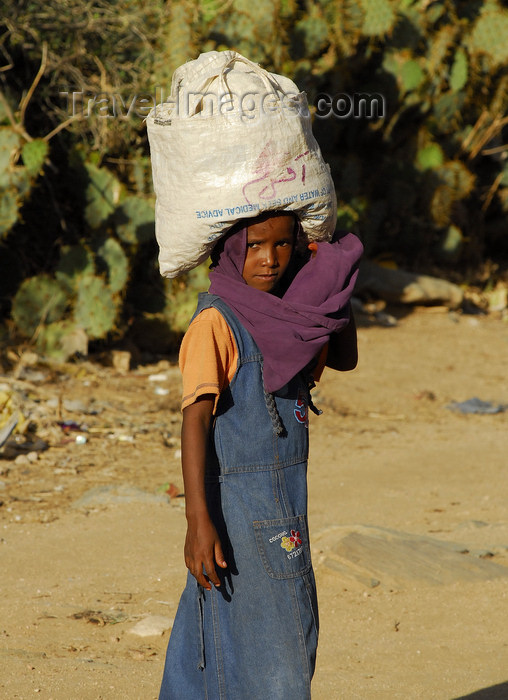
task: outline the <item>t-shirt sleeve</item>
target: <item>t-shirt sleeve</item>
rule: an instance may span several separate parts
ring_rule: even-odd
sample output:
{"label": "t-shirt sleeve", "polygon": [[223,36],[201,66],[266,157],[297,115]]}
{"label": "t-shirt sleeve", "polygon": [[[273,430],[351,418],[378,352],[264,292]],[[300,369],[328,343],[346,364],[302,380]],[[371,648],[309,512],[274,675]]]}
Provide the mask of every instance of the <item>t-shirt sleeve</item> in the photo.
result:
{"label": "t-shirt sleeve", "polygon": [[228,386],[236,371],[238,359],[238,354],[233,334],[228,324],[218,310],[212,307],[204,310],[192,321],[182,341],[179,357],[179,363],[183,384],[182,410],[196,401],[199,396],[206,394],[211,394],[215,396],[214,412],[221,392]]}

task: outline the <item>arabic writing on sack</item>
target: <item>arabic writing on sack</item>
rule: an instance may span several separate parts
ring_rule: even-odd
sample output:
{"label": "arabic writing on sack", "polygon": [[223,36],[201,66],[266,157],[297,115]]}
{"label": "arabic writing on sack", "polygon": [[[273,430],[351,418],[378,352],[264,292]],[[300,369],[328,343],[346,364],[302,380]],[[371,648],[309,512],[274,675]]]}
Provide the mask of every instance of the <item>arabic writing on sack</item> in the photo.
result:
{"label": "arabic writing on sack", "polygon": [[[274,200],[277,196],[277,185],[298,180],[305,186],[306,172],[305,163],[302,159],[309,154],[308,150],[293,157],[291,165],[285,167],[282,176],[280,170],[288,155],[284,153],[277,152],[272,141],[268,141],[258,158],[254,170],[256,177],[246,183],[242,189],[246,202],[250,204],[254,200]],[[289,201],[297,201],[299,195],[292,195]]]}
{"label": "arabic writing on sack", "polygon": [[[306,172],[305,157],[311,152],[307,150],[291,158],[288,166],[288,154],[279,152],[273,141],[268,141],[255,162],[253,171],[256,176],[245,184],[242,188],[242,193],[246,203],[213,209],[195,210],[196,219],[222,219],[224,216],[228,218],[251,212],[256,212],[299,202],[308,202],[305,207],[309,212],[316,205],[311,201],[327,196],[331,190],[329,185],[306,190],[301,187],[306,185]],[[295,182],[296,192],[281,197],[280,184]],[[315,213],[314,219],[324,219],[326,215]],[[328,207],[325,202],[321,207]]]}

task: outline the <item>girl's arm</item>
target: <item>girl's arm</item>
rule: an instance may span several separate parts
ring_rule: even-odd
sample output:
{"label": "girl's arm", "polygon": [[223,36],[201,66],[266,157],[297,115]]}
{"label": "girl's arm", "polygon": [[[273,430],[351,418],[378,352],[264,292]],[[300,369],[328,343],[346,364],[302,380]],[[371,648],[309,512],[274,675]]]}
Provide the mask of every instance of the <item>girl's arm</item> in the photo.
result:
{"label": "girl's arm", "polygon": [[357,366],[358,358],[356,325],[352,310],[350,320],[345,329],[338,333],[332,333],[329,342],[326,366],[336,370],[345,371],[352,370]]}
{"label": "girl's arm", "polygon": [[215,562],[222,568],[227,567],[217,531],[210,518],[206,502],[204,481],[208,438],[215,397],[209,393],[199,397],[195,402],[183,409],[182,438],[181,442],[182,452],[182,467],[186,505],[187,531],[184,550],[185,564],[200,585],[209,590],[212,582],[215,586],[220,586],[220,581],[215,568]]}

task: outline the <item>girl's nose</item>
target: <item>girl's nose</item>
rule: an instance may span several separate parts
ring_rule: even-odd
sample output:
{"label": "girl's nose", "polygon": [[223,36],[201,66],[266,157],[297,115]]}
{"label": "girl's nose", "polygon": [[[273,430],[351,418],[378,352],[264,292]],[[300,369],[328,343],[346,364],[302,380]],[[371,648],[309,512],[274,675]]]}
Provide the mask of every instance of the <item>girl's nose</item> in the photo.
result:
{"label": "girl's nose", "polygon": [[265,250],[265,256],[264,260],[265,264],[269,267],[274,267],[278,266],[278,258],[276,249],[270,247]]}

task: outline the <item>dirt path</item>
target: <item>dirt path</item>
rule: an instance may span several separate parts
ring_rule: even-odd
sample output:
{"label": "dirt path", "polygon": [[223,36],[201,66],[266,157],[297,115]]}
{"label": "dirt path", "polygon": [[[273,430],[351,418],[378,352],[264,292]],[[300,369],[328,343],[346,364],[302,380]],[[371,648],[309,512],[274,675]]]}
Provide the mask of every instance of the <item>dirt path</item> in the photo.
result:
{"label": "dirt path", "polygon": [[[476,398],[508,405],[508,324],[494,318],[419,311],[402,319],[394,329],[362,324],[359,330],[360,364],[355,372],[339,375],[327,371],[314,398],[324,415],[311,419],[310,525],[321,612],[320,650],[313,690],[314,700],[391,700],[475,698],[482,700],[508,698],[508,578],[508,540],[507,413],[468,416],[448,409],[450,402]],[[150,700],[157,697],[168,633],[139,637],[130,630],[149,615],[172,619],[185,576],[181,553],[185,527],[181,497],[160,503],[164,483],[181,484],[179,462],[179,381],[177,369],[167,362],[123,374],[88,363],[56,370],[29,368],[18,382],[0,376],[0,390],[14,390],[51,446],[36,459],[0,460],[0,698],[41,698],[57,700]],[[87,425],[85,444],[76,444],[76,432],[63,433],[58,420]],[[462,554],[433,548],[436,541],[462,544]],[[400,532],[430,538],[422,544]],[[77,400],[81,410],[70,410]]]}

